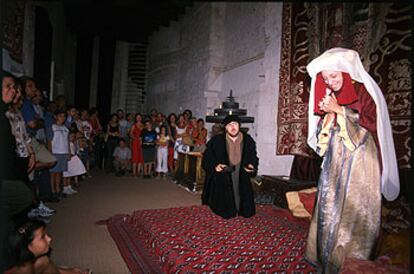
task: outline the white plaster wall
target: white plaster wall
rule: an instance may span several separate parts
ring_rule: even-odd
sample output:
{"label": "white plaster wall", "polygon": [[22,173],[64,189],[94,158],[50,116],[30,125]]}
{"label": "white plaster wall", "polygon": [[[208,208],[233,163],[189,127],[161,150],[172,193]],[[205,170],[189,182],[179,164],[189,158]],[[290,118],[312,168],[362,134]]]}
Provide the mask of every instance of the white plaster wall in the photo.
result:
{"label": "white plaster wall", "polygon": [[265,27],[266,47],[263,62],[264,81],[260,87],[259,105],[258,112],[258,116],[256,116],[257,136],[256,140],[257,144],[258,154],[260,158],[260,164],[259,173],[273,175],[289,175],[293,160],[293,156],[280,156],[276,155],[277,114],[278,104],[279,86],[280,51],[281,43],[282,10],[283,2],[268,2],[265,8]]}
{"label": "white plaster wall", "polygon": [[182,18],[180,22],[172,22],[169,28],[162,28],[157,32],[152,35],[149,45],[148,88],[146,99],[146,112],[153,106],[167,114],[171,112],[177,113],[182,111],[187,108],[193,110],[193,114],[198,117],[204,117],[206,110],[206,100],[204,97],[204,91],[206,90],[209,67],[209,44],[211,13],[211,3],[206,3],[196,2],[186,15]]}
{"label": "white plaster wall", "polygon": [[225,47],[225,66],[230,68],[257,56],[263,54],[265,47],[264,24],[265,18],[265,12],[266,2],[260,2],[252,3],[248,2],[226,3],[225,25],[224,23],[225,33],[224,39]]}
{"label": "white plaster wall", "polygon": [[263,80],[259,75],[261,74],[263,70],[262,65],[263,59],[259,59],[244,65],[225,72],[222,74],[222,92],[220,96],[221,101],[224,101],[229,94],[229,90],[233,90],[233,95],[239,103],[240,108],[247,109],[247,115],[255,117],[255,123],[242,125],[245,127],[249,128],[249,134],[255,139],[257,139],[257,118],[259,107],[259,100],[260,86]]}
{"label": "white plaster wall", "polygon": [[112,94],[111,107],[111,113],[115,113],[117,109],[126,109],[126,104],[125,100],[126,98],[126,87],[128,79],[128,61],[129,47],[129,43],[120,41],[117,41],[115,50],[113,78]]}

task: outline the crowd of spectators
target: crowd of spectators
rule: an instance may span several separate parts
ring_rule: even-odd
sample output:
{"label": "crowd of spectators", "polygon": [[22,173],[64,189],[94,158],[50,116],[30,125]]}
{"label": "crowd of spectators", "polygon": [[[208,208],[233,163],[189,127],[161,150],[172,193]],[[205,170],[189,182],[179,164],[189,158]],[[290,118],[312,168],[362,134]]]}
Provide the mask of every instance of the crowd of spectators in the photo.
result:
{"label": "crowd of spectators", "polygon": [[[1,207],[4,212],[6,226],[1,230],[2,236],[10,235],[10,231],[16,232],[22,225],[35,222],[49,223],[55,211],[49,207],[49,203],[59,202],[79,191],[78,184],[90,181],[90,169],[102,169],[109,175],[123,176],[128,174],[135,177],[149,178],[153,177],[164,178],[174,175],[178,159],[178,152],[203,151],[207,140],[207,130],[204,126],[204,120],[195,118],[189,109],[179,114],[171,113],[167,116],[154,108],[148,113],[125,114],[122,109],[117,110],[106,125],[102,125],[97,108],[84,109],[68,104],[66,98],[62,95],[57,96],[54,100],[50,100],[37,88],[35,79],[28,77],[17,78],[6,72],[2,72],[2,100],[0,100],[0,120],[1,136],[0,153],[5,161],[1,165]],[[5,249],[8,245],[2,245],[1,255],[14,254]]]}
{"label": "crowd of spectators", "polygon": [[177,116],[175,113],[171,113],[167,116],[153,108],[148,115],[139,113],[134,114],[128,113],[125,115],[123,110],[119,109],[116,113],[112,114],[109,122],[103,135],[104,141],[98,143],[103,143],[102,152],[98,154],[103,156],[103,160],[97,160],[98,166],[103,168],[108,172],[114,172],[118,176],[122,176],[128,173],[133,176],[148,178],[155,176],[160,177],[173,176],[177,164],[178,152],[183,152],[191,150],[196,151],[204,151],[207,138],[207,130],[204,126],[204,120],[193,117],[191,110],[186,110]]}

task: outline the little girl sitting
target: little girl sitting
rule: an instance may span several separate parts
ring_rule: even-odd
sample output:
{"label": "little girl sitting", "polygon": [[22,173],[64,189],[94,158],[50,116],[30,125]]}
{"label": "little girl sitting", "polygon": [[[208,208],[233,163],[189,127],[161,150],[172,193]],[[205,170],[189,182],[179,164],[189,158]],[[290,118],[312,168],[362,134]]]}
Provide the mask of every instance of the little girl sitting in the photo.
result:
{"label": "little girl sitting", "polygon": [[5,272],[5,274],[26,274],[37,273],[44,274],[48,273],[65,274],[89,274],[93,272],[89,269],[83,270],[76,268],[65,268],[57,266],[49,257],[51,237],[46,232],[46,226],[42,221],[32,220],[15,227],[9,237],[9,242],[11,254],[13,258],[13,267]]}

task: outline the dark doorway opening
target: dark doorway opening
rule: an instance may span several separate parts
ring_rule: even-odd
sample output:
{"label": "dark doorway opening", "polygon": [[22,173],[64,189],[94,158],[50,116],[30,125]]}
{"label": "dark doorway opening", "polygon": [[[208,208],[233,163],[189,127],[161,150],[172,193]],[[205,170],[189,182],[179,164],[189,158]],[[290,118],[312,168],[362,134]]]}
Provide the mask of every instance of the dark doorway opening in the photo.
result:
{"label": "dark doorway opening", "polygon": [[51,72],[52,50],[52,45],[53,29],[49,17],[47,10],[45,8],[37,6],[35,9],[35,24],[34,59],[34,77],[36,80],[36,85],[39,90],[45,91],[46,95],[50,98],[50,86]]}
{"label": "dark doorway opening", "polygon": [[89,109],[90,85],[91,72],[92,58],[93,38],[91,35],[87,35],[79,34],[77,37],[77,45],[76,68],[75,98],[75,105],[80,108]]}

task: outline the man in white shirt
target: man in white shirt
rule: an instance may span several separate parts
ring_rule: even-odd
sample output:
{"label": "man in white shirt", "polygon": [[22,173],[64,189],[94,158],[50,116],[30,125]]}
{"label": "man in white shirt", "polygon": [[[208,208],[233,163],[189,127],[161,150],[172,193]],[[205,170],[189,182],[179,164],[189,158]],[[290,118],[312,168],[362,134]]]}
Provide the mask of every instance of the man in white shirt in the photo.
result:
{"label": "man in white shirt", "polygon": [[124,175],[127,170],[130,169],[131,157],[131,149],[126,146],[126,142],[122,137],[119,142],[119,146],[116,147],[113,154],[114,158],[115,158],[113,164],[115,168],[116,172],[116,176],[120,176]]}

